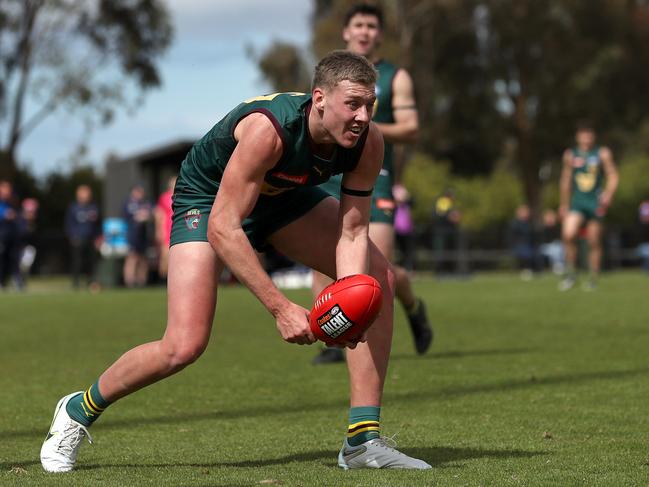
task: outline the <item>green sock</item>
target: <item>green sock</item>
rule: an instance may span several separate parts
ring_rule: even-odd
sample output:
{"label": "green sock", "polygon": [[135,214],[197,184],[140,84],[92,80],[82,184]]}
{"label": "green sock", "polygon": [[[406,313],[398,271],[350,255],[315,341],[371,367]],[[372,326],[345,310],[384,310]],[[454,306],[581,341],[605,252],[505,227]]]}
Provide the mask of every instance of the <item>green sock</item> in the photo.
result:
{"label": "green sock", "polygon": [[349,417],[349,424],[347,436],[347,440],[350,446],[357,446],[367,441],[380,437],[379,431],[380,429],[379,421],[380,417],[380,407],[370,406],[364,407],[354,407],[350,408]]}
{"label": "green sock", "polygon": [[80,393],[72,398],[66,406],[66,410],[72,419],[87,427],[91,426],[94,422],[111,403],[105,400],[99,391],[98,384],[98,380],[89,388],[84,393]]}

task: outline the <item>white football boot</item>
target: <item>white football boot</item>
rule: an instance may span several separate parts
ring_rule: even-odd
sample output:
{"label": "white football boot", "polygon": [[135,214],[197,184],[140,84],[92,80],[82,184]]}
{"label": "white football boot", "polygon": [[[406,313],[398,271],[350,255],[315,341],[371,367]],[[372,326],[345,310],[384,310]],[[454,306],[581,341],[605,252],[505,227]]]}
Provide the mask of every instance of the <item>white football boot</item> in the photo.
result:
{"label": "white football boot", "polygon": [[345,470],[359,468],[384,468],[407,469],[419,469],[423,470],[433,468],[429,464],[424,461],[410,457],[395,449],[396,443],[392,438],[384,437],[372,439],[358,446],[350,446],[346,438],[338,456],[338,465]]}
{"label": "white football boot", "polygon": [[66,410],[66,406],[70,399],[83,391],[79,391],[68,395],[59,400],[54,413],[54,417],[49,431],[41,449],[40,456],[43,469],[48,472],[58,473],[71,471],[75,464],[79,448],[85,436],[88,438],[89,443],[92,443],[92,439],[86,427],[75,421],[69,416]]}

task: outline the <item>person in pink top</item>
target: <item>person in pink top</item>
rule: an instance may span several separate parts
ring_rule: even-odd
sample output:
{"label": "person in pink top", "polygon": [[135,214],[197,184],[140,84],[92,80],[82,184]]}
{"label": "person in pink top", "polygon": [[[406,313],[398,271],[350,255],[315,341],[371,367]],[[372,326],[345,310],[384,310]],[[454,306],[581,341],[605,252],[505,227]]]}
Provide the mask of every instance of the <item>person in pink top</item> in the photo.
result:
{"label": "person in pink top", "polygon": [[168,258],[173,214],[172,205],[172,197],[176,180],[176,176],[169,178],[167,190],[160,195],[155,210],[156,243],[158,244],[159,256],[158,271],[161,278],[166,278],[167,274]]}

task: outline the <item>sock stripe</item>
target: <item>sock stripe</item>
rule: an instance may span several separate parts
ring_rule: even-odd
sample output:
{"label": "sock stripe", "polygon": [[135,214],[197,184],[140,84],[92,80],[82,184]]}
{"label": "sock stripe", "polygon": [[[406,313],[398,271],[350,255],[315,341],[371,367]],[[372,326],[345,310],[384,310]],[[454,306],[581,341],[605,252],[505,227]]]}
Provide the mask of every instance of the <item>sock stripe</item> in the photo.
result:
{"label": "sock stripe", "polygon": [[92,399],[88,389],[84,394],[83,398],[86,405],[90,410],[92,412],[96,414],[100,414],[102,413],[104,409],[97,406],[92,400]]}
{"label": "sock stripe", "polygon": [[363,428],[355,431],[353,432],[348,432],[347,437],[350,438],[362,433],[373,431],[379,432],[380,431],[380,427],[366,427],[368,428]]}
{"label": "sock stripe", "polygon": [[348,430],[348,434],[355,434],[364,431],[375,430],[379,430],[379,422],[375,421],[362,421],[349,425]]}

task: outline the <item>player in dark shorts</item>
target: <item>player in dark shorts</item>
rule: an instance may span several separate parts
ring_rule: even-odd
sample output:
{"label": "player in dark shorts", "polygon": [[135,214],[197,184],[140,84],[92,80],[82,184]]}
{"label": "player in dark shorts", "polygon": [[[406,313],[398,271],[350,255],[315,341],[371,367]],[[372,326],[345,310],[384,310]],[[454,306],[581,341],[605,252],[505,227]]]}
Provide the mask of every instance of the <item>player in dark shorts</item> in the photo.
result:
{"label": "player in dark shorts", "polygon": [[580,231],[584,225],[589,248],[589,277],[583,286],[585,290],[592,290],[596,288],[597,279],[601,269],[603,219],[616,191],[619,177],[612,153],[607,147],[596,145],[596,133],[589,123],[583,122],[578,125],[576,133],[576,146],[565,151],[563,155],[563,167],[560,183],[560,205],[559,212],[562,219],[562,237],[565,249],[566,272],[559,284],[559,290],[566,291],[574,287],[576,280],[576,265],[578,249],[578,237]]}
{"label": "player in dark shorts", "polygon": [[[415,142],[418,132],[418,120],[412,80],[408,72],[378,57],[377,51],[381,40],[383,19],[382,12],[376,5],[359,4],[351,7],[346,14],[343,36],[348,50],[365,57],[374,64],[379,74],[376,86],[377,103],[374,108],[373,120],[383,135],[385,142],[383,165],[375,186],[370,219],[370,238],[389,260],[393,261],[395,244],[394,217],[396,206],[392,191],[394,184],[400,184],[401,168],[395,167],[394,144],[409,144]],[[395,294],[405,311],[408,319],[417,353],[422,354],[428,350],[433,338],[433,332],[427,317],[425,303],[414,294],[407,269],[394,265],[396,281]],[[315,364],[331,363],[345,360],[341,349],[325,348],[314,360]],[[330,281],[325,276],[314,273],[313,293],[317,295]],[[340,179],[332,178],[323,187],[335,197],[340,198]]]}
{"label": "player in dark shorts", "polygon": [[[389,264],[368,237],[371,192],[382,163],[383,139],[370,117],[375,98],[376,71],[365,58],[343,51],[333,51],[316,66],[312,94],[276,94],[254,98],[237,106],[192,147],[181,167],[174,194],[174,212],[168,273],[168,323],[162,339],[139,346],[125,353],[85,391],[65,395],[57,405],[52,425],[41,450],[41,463],[47,472],[63,472],[73,469],[79,448],[91,425],[112,402],[173,374],[195,361],[206,348],[213,324],[219,276],[225,266],[257,297],[275,319],[278,331],[286,342],[311,345],[315,340],[308,323],[308,310],[286,299],[263,269],[255,252],[271,245],[286,256],[333,277],[367,272],[378,280],[384,292],[383,308],[378,319],[359,342],[347,343],[351,396],[350,418],[361,418],[349,427],[337,460],[341,468],[432,468],[427,463],[401,453],[379,436],[379,414],[391,343],[394,277]],[[343,193],[340,203],[317,186],[336,173],[343,173]],[[353,440],[361,437],[365,440],[359,445]]]}

